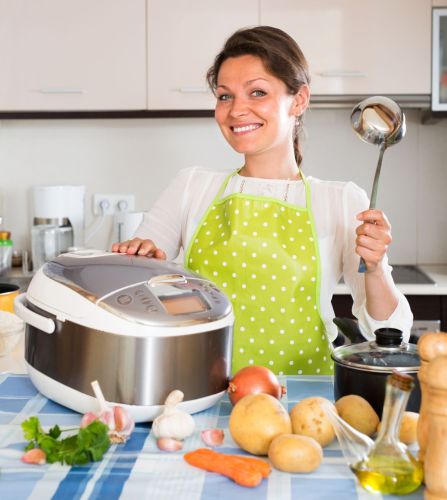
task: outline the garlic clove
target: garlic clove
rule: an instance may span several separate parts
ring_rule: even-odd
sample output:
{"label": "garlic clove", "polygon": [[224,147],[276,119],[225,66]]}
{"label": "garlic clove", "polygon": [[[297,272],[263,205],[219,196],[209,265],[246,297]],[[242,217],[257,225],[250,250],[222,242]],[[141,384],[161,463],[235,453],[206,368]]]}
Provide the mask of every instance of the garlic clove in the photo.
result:
{"label": "garlic clove", "polygon": [[215,428],[217,429],[208,429],[201,431],[201,438],[204,443],[208,446],[213,447],[222,445],[224,440],[224,430]]}
{"label": "garlic clove", "polygon": [[24,463],[31,464],[42,465],[46,463],[46,455],[42,449],[38,448],[33,448],[35,449],[28,450],[21,458],[21,459]]}
{"label": "garlic clove", "polygon": [[124,407],[120,406],[115,406],[113,409],[114,418],[115,426],[115,431],[116,431],[122,434],[130,436],[134,429],[135,423],[130,414]]}
{"label": "garlic clove", "polygon": [[183,443],[179,440],[167,437],[162,437],[164,438],[159,438],[157,441],[157,446],[160,450],[165,451],[171,452],[173,451],[177,451],[183,448]]}
{"label": "garlic clove", "polygon": [[108,426],[111,431],[115,431],[115,425],[114,414],[113,409],[108,409],[100,412],[97,417],[101,422]]}
{"label": "garlic clove", "polygon": [[95,413],[91,412],[86,412],[88,413],[84,414],[81,420],[80,427],[83,428],[87,426],[94,421],[97,420],[98,416]]}

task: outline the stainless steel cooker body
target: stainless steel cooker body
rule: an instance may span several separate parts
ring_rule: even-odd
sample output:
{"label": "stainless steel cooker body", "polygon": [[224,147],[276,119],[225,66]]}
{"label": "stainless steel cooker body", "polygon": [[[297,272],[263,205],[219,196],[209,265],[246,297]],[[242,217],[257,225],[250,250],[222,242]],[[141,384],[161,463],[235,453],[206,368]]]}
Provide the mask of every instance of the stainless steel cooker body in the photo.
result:
{"label": "stainless steel cooker body", "polygon": [[[148,406],[163,404],[166,397],[173,388],[182,390],[186,400],[198,399],[223,391],[227,388],[231,369],[231,345],[232,327],[228,326],[217,330],[187,335],[164,337],[142,337],[124,336],[85,327],[69,321],[59,321],[53,318],[56,324],[56,330],[50,335],[30,325],[26,328],[25,353],[26,360],[33,368],[64,385],[88,395],[94,396],[91,386],[93,380],[99,381],[106,400],[129,405]],[[52,317],[52,315],[28,303],[30,309],[45,317]]]}

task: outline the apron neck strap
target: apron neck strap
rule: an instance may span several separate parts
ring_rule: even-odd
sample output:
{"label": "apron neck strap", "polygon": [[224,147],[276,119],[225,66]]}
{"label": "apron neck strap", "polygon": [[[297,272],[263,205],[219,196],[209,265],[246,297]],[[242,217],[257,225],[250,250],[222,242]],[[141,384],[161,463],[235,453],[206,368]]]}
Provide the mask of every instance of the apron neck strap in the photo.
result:
{"label": "apron neck strap", "polygon": [[231,178],[238,174],[242,167],[233,171],[227,176],[225,180],[222,184],[218,192],[215,197],[214,201],[219,200],[224,192]]}
{"label": "apron neck strap", "polygon": [[309,184],[305,176],[300,167],[301,166],[298,166],[298,170],[301,178],[303,182],[305,189],[306,208],[311,211],[311,196]]}
{"label": "apron neck strap", "polygon": [[[298,165],[298,170],[300,177],[302,180],[305,188],[306,208],[311,210],[311,197],[310,188],[306,178],[300,167]],[[226,178],[215,197],[214,201],[219,200],[224,192],[231,178],[238,174],[242,168],[242,167],[231,172]]]}

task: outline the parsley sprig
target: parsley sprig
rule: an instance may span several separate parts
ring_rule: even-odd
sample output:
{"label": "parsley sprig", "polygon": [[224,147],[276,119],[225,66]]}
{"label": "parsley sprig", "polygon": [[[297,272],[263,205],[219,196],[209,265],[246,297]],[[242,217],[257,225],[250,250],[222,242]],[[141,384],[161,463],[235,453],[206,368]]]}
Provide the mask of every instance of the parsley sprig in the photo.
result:
{"label": "parsley sprig", "polygon": [[106,425],[98,420],[95,420],[85,427],[80,429],[78,433],[70,436],[64,439],[60,439],[61,433],[74,429],[61,430],[58,425],[53,426],[46,434],[42,428],[39,419],[34,416],[21,423],[25,438],[29,441],[25,449],[26,451],[38,447],[46,454],[46,459],[48,463],[59,462],[63,464],[74,465],[80,465],[85,464],[91,461],[97,461],[101,459],[110,446],[110,440],[108,434],[109,429]]}

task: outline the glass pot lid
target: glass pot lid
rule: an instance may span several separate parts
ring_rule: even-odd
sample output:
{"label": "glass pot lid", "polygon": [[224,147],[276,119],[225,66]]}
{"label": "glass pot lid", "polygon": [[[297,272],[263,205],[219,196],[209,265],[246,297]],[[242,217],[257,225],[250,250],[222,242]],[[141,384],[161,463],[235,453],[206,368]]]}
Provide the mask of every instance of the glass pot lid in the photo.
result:
{"label": "glass pot lid", "polygon": [[332,358],[336,363],[365,371],[389,373],[393,370],[414,372],[418,371],[420,364],[420,360],[417,350],[416,345],[403,342],[403,336],[402,331],[392,328],[384,328],[375,330],[376,340],[362,343],[338,347],[332,352]]}

